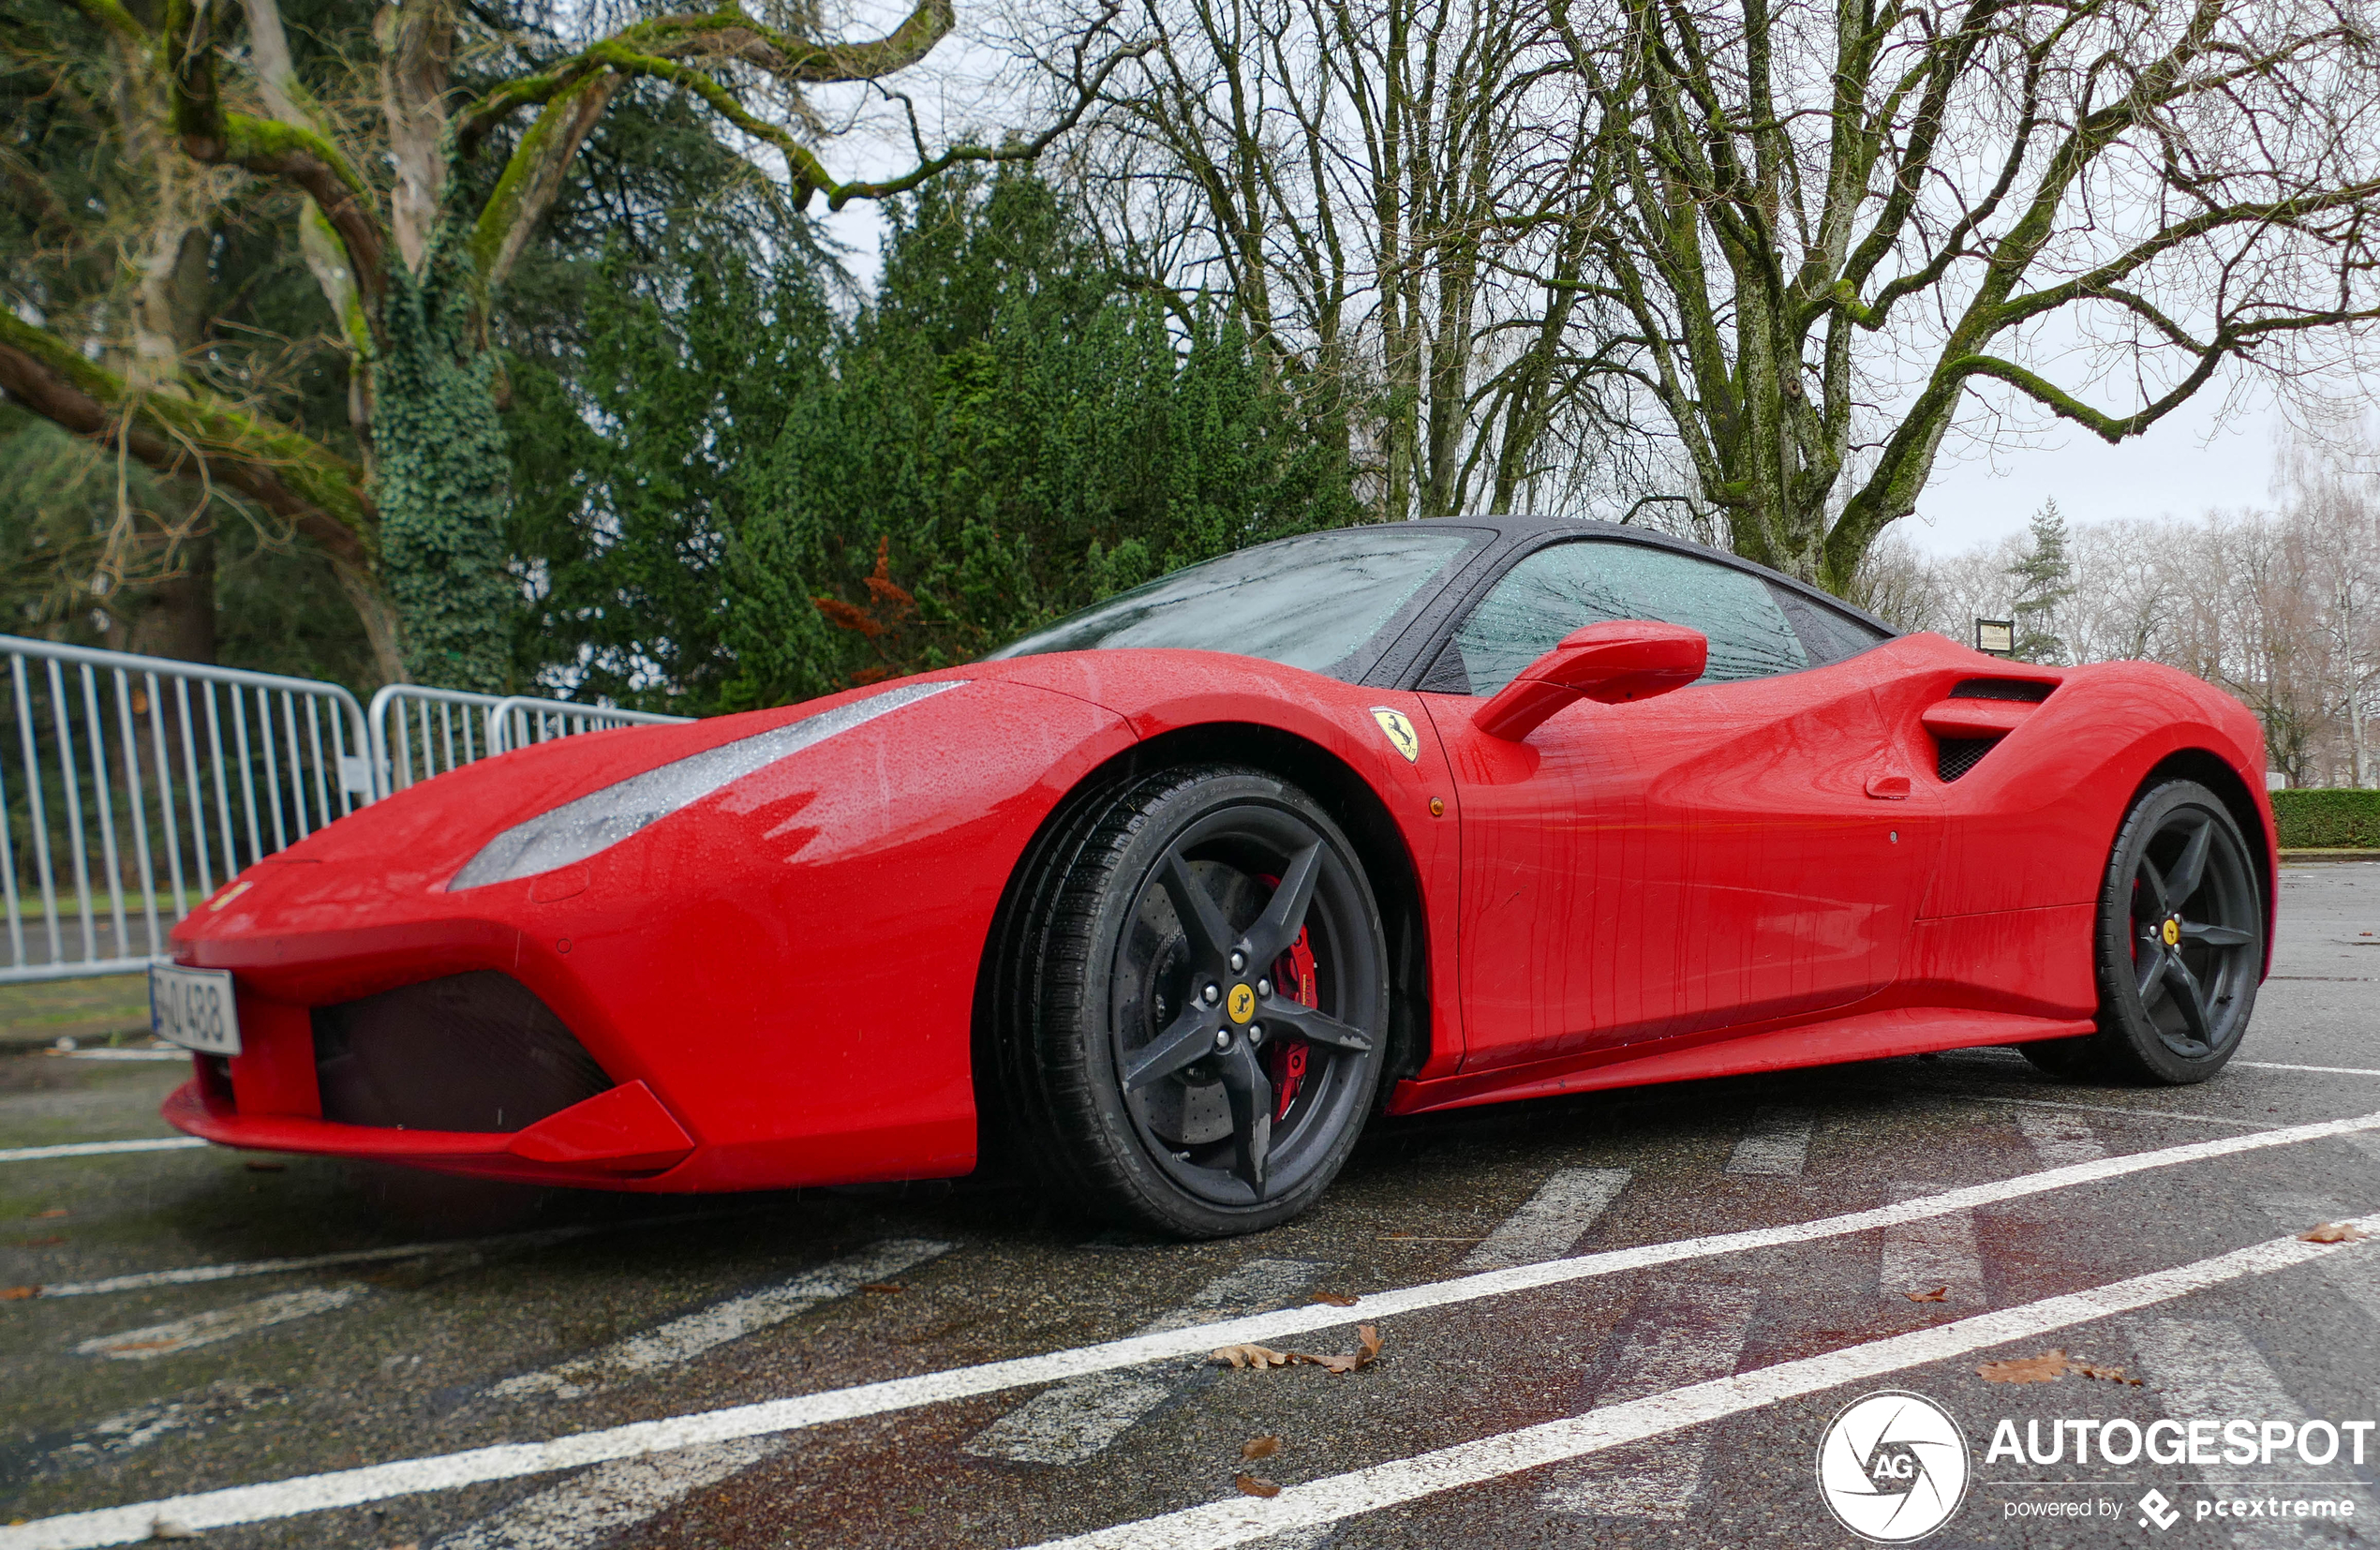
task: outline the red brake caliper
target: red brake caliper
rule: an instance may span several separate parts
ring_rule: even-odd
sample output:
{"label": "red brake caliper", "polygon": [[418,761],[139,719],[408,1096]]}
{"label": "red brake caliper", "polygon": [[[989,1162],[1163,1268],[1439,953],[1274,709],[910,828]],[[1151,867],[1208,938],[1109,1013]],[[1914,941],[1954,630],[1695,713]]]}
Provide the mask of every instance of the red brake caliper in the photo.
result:
{"label": "red brake caliper", "polygon": [[[1275,1041],[1266,1052],[1276,1096],[1275,1123],[1287,1117],[1306,1072],[1309,1057],[1308,1042],[1300,1036]],[[1282,994],[1309,1007],[1319,1007],[1316,966],[1306,930],[1302,926],[1294,944],[1273,965],[1275,983]]]}

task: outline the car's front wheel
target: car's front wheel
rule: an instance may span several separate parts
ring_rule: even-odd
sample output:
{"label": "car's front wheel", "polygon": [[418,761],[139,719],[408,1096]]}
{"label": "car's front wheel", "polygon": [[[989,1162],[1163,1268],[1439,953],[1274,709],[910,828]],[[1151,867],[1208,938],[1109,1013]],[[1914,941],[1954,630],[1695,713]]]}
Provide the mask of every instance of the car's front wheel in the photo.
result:
{"label": "car's front wheel", "polygon": [[2034,1065],[2058,1076],[2096,1076],[2158,1084],[2195,1083],[2214,1075],[2233,1056],[2249,1023],[2263,969],[2265,917],[2257,866],[2235,821],[2215,793],[2194,782],[2175,780],[2152,787],[2135,801],[2120,827],[2107,865],[2098,905],[2094,941],[2099,995],[2098,1032],[2086,1037],[2021,1046]]}
{"label": "car's front wheel", "polygon": [[1385,1059],[1390,990],[1383,923],[1359,857],[1324,810],[1296,785],[1254,768],[1208,765],[1168,771],[1124,785],[1079,816],[1020,899],[1034,913],[1010,938],[1020,955],[1000,1030],[1003,1082],[1021,1142],[1047,1178],[1084,1209],[1178,1235],[1208,1237],[1255,1230],[1288,1219],[1310,1206],[1343,1166],[1373,1108]]}

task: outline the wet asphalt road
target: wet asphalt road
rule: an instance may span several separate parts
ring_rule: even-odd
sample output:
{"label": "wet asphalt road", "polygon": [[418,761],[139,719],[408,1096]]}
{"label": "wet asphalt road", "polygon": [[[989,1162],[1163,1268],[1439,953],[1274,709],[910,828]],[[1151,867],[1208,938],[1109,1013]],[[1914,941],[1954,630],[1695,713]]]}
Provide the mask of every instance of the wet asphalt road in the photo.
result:
{"label": "wet asphalt road", "polygon": [[[2239,1065],[2201,1088],[2156,1091],[2059,1085],[2001,1050],[1482,1110],[1382,1127],[1316,1212],[1284,1230],[1234,1243],[1175,1246],[1093,1233],[1017,1191],[944,1186],[677,1202],[519,1192],[293,1158],[265,1169],[215,1149],[0,1162],[0,1286],[51,1289],[0,1302],[0,1520],[15,1522],[543,1439],[1082,1347],[1150,1330],[1437,1282],[1479,1269],[1802,1222],[2060,1168],[2380,1110],[2380,862],[2285,871],[2280,951]],[[1238,1473],[1308,1491],[1317,1520],[1257,1542],[1275,1547],[1856,1544],[1823,1504],[1812,1463],[1830,1418],[1873,1390],[1906,1390],[1938,1401],[1966,1437],[1974,1478],[1933,1544],[2380,1543],[2380,1431],[2349,1423],[2380,1420],[2380,1236],[2312,1263],[2161,1292],[2127,1310],[1992,1341],[1947,1326],[2282,1240],[2325,1219],[2380,1212],[2380,1127],[1990,1199],[1964,1212],[1485,1294],[1377,1317],[1381,1357],[1361,1372],[1228,1370],[1191,1356],[762,1435],[470,1483],[463,1463],[430,1465],[422,1489],[322,1512],[300,1486],[265,1504],[266,1520],[206,1530],[210,1546],[506,1547],[1032,1545],[1213,1503],[1272,1510],[1234,1487]],[[0,1150],[164,1134],[154,1110],[184,1067],[30,1054],[0,1058]],[[2002,1419],[2074,1442],[2066,1419],[2272,1423],[2363,1442],[2318,1465],[2286,1444],[2250,1464],[1986,1457]],[[1728,1399],[1698,1425],[1536,1468],[1501,1439],[1569,1415],[1649,1413],[1709,1379],[1807,1372],[1788,1395]],[[297,1271],[74,1294],[75,1284],[153,1272],[459,1239],[477,1245]],[[2140,1379],[1986,1383],[1976,1365],[2056,1348]],[[1430,1483],[1372,1511],[1348,1472],[1470,1442]],[[1196,1525],[1135,1528],[1120,1544],[1225,1543],[1232,1534]],[[1355,1348],[1351,1322],[1268,1342],[1328,1355]],[[2180,1515],[2162,1529],[2137,1503],[2153,1487]],[[1909,1350],[1877,1343],[1929,1328],[1949,1344]],[[2263,1516],[2197,1519],[2232,1499],[2262,1501]],[[2351,1517],[2294,1517],[2299,1500]]]}

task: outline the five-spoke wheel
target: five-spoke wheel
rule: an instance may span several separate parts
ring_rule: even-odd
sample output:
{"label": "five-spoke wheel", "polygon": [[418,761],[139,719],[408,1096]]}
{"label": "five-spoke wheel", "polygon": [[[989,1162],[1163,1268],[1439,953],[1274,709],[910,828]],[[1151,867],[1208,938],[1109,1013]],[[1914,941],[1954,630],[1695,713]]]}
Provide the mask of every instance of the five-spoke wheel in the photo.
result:
{"label": "five-spoke wheel", "polygon": [[1368,881],[1350,843],[1324,810],[1298,787],[1257,770],[1212,766],[1169,771],[1123,787],[1083,814],[1022,906],[1047,908],[1046,925],[1021,933],[1035,966],[1011,1002],[1005,1085],[1031,1132],[1021,1140],[1060,1186],[1089,1208],[1187,1236],[1242,1232],[1287,1219],[1312,1203],[1344,1162],[1371,1110],[1380,1080],[1389,1009],[1385,934]]}
{"label": "five-spoke wheel", "polygon": [[2113,846],[2099,904],[2096,941],[2100,998],[2098,1033],[2084,1038],[2021,1047],[2035,1064],[2059,1074],[2091,1074],[2169,1084],[2204,1081],[2229,1060],[2246,1028],[2263,971],[2265,911],[2257,870],[2235,820],[2217,795],[2194,782],[2174,781],[2156,785],[2135,802]]}

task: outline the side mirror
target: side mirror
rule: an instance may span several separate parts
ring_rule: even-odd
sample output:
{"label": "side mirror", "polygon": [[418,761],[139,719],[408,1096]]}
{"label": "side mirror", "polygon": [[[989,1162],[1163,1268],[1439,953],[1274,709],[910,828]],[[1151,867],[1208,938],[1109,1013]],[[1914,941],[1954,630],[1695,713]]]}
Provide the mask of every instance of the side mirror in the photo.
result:
{"label": "side mirror", "polygon": [[1475,723],[1489,736],[1511,741],[1522,741],[1544,720],[1580,697],[1614,704],[1660,694],[1695,681],[1705,671],[1709,643],[1702,632],[1655,621],[1622,620],[1591,625],[1572,633],[1525,669],[1475,714]]}

